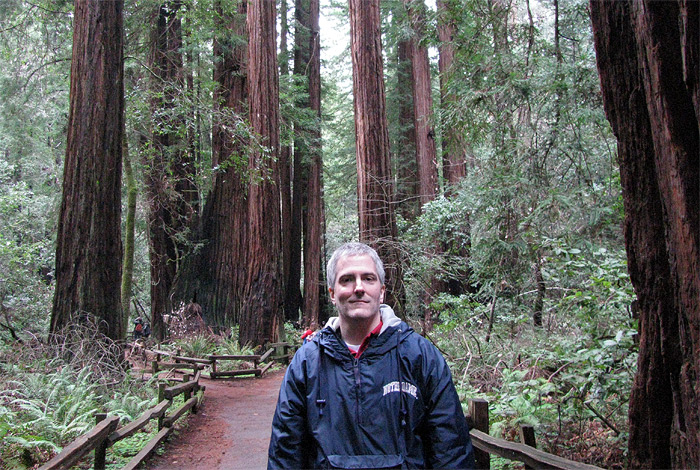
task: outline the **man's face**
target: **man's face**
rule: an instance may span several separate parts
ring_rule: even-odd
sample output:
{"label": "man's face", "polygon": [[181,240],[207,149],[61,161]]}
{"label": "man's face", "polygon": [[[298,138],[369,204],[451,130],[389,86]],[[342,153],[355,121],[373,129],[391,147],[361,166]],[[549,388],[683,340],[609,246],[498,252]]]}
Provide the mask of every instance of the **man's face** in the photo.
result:
{"label": "man's face", "polygon": [[332,302],[337,307],[340,317],[346,320],[367,320],[379,315],[379,305],[383,302],[385,289],[380,280],[374,263],[371,257],[366,255],[347,256],[338,260],[336,271],[336,279],[333,287],[329,289]]}

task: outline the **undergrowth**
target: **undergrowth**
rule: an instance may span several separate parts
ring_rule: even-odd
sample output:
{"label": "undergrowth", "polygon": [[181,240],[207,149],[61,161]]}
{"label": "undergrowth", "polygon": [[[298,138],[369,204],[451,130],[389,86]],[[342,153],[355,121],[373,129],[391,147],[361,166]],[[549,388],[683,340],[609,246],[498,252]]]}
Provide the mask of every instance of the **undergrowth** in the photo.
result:
{"label": "undergrowth", "polygon": [[[53,335],[48,342],[35,341],[5,346],[0,355],[0,462],[3,469],[25,469],[46,461],[74,439],[95,426],[95,413],[109,413],[119,416],[123,424],[135,419],[146,409],[157,404],[157,381],[137,381],[131,377],[126,363],[119,359],[118,346],[100,334],[92,321],[84,318],[61,333]],[[145,439],[138,433],[133,439]],[[130,446],[127,440],[120,447]]]}
{"label": "undergrowth", "polygon": [[[490,435],[519,442],[519,425],[534,426],[539,449],[573,460],[608,468],[624,468],[628,435],[628,403],[637,361],[636,324],[627,310],[633,298],[626,276],[624,263],[608,253],[597,265],[563,265],[590,274],[578,280],[576,288],[566,289],[565,294],[548,299],[549,306],[542,327],[533,327],[527,309],[518,310],[518,304],[501,298],[496,307],[468,295],[458,297],[442,295],[432,305],[440,313],[440,321],[428,335],[448,359],[459,394],[465,407],[469,398],[484,398],[489,402]],[[498,460],[493,462],[498,468],[509,468],[519,464]],[[488,326],[492,310],[494,322],[492,331]]]}

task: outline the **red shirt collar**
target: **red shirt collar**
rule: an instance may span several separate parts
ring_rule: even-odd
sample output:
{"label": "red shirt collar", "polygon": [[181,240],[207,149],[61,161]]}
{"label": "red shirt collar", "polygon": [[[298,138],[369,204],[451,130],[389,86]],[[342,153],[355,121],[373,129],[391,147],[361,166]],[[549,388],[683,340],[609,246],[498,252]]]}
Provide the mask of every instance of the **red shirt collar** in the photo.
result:
{"label": "red shirt collar", "polygon": [[365,337],[358,350],[356,351],[349,349],[351,353],[355,358],[359,359],[362,354],[367,348],[370,340],[372,336],[377,336],[380,332],[383,325],[383,322],[380,320],[379,324]]}

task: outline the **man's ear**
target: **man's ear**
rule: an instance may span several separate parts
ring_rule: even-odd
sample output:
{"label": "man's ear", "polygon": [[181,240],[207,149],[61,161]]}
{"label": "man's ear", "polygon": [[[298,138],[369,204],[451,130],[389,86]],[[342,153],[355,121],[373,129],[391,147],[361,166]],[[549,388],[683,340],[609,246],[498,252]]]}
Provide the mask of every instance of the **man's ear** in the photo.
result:
{"label": "man's ear", "polygon": [[386,287],[384,284],[381,289],[380,297],[379,300],[381,304],[382,302],[383,304],[385,295]]}
{"label": "man's ear", "polygon": [[328,289],[331,301],[335,306],[336,301],[334,292],[333,288],[329,287]]}

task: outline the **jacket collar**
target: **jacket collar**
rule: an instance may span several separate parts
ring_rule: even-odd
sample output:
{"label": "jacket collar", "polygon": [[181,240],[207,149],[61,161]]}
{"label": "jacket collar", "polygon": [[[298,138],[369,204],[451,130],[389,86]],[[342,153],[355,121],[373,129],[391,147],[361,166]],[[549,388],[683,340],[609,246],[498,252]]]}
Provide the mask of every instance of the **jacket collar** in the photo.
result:
{"label": "jacket collar", "polygon": [[[381,320],[383,324],[378,336],[371,341],[370,344],[363,354],[363,357],[372,354],[382,354],[397,346],[398,342],[388,340],[395,334],[401,334],[403,338],[411,329],[407,324],[397,317],[392,308],[385,304],[381,304],[380,309]],[[332,317],[328,321],[318,337],[322,345],[324,350],[330,355],[337,358],[346,356],[350,358],[352,357],[340,335],[339,328],[339,317]]]}

